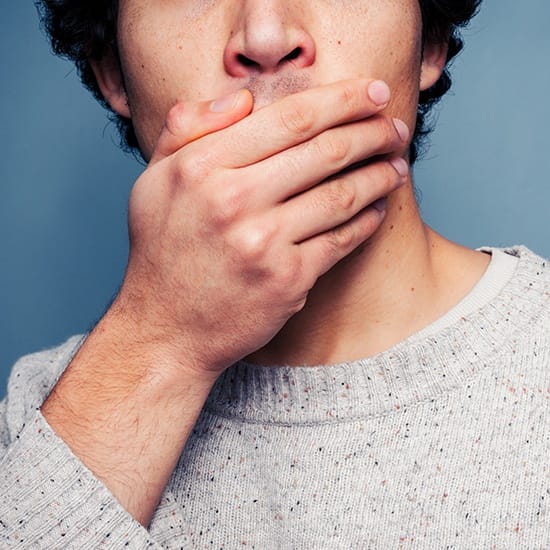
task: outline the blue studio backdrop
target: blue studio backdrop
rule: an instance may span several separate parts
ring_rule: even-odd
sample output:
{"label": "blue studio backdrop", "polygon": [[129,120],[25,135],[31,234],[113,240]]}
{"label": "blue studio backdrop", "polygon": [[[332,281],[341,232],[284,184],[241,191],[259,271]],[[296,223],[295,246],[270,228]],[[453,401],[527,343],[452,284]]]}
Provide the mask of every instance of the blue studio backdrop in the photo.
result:
{"label": "blue studio backdrop", "polygon": [[[53,57],[40,30],[33,2],[3,2],[0,24],[1,113],[0,218],[0,396],[4,394],[7,377],[14,361],[21,355],[60,343],[70,335],[88,330],[101,315],[121,281],[127,255],[126,211],[128,193],[142,166],[117,149],[118,138],[103,111],[81,86],[71,64]],[[423,214],[428,223],[448,237],[468,246],[523,244],[550,258],[550,97],[550,4],[545,0],[484,0],[481,13],[466,32],[466,49],[454,65],[454,91],[444,99],[430,149],[415,170]]]}

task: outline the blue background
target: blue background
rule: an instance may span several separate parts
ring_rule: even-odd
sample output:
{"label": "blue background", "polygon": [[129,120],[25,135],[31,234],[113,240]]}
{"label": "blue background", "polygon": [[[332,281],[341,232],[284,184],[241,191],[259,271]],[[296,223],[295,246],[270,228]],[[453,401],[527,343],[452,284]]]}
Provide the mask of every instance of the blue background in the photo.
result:
{"label": "blue background", "polygon": [[[0,24],[0,111],[2,115],[0,179],[0,395],[4,394],[6,378],[13,362],[22,354],[59,343],[72,334],[86,330],[100,317],[121,280],[127,255],[126,224],[127,195],[142,168],[133,158],[117,150],[117,134],[102,110],[82,88],[70,63],[54,58],[38,28],[38,18],[31,1],[3,2]],[[422,194],[421,206],[425,219],[444,235],[471,247],[523,243],[550,258],[549,221],[550,205],[550,59],[550,6],[546,0],[485,0],[480,14],[466,33],[466,50],[454,66],[455,91],[444,100],[430,151],[416,169],[416,183]]]}

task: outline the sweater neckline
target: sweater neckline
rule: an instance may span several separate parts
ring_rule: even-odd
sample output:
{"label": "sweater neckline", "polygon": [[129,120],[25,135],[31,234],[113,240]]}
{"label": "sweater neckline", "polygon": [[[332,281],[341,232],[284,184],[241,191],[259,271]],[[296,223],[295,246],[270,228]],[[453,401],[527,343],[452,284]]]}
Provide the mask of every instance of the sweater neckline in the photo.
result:
{"label": "sweater neckline", "polygon": [[483,248],[493,255],[488,269],[473,289],[458,305],[437,321],[388,350],[366,359],[323,366],[262,366],[240,361],[223,373],[215,384],[204,410],[215,415],[251,423],[287,425],[347,422],[404,410],[421,402],[434,400],[442,394],[467,385],[479,370],[502,352],[516,331],[523,329],[537,301],[529,299],[537,289],[533,283],[535,271],[541,271],[540,259],[523,246],[504,250]]}

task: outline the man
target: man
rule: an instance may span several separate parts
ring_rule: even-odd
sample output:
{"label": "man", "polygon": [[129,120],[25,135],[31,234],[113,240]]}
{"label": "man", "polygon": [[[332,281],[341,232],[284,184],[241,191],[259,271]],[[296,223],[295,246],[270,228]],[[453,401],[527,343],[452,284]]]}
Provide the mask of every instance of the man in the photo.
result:
{"label": "man", "polygon": [[[408,161],[415,160],[423,113],[448,87],[445,65],[460,49],[455,29],[474,14],[477,2],[434,2],[411,0],[341,2],[228,0],[224,2],[123,0],[82,6],[80,2],[46,2],[53,41],[77,60],[84,79],[119,117],[130,145],[137,145],[149,165],[132,190],[129,212],[131,250],[124,282],[113,305],[88,337],[73,339],[59,349],[25,358],[15,368],[3,410],[2,543],[8,547],[264,548],[541,547],[548,546],[548,457],[549,273],[544,261],[525,249],[470,251],[446,240],[424,225],[418,213]],[[69,38],[80,37],[79,50]]]}

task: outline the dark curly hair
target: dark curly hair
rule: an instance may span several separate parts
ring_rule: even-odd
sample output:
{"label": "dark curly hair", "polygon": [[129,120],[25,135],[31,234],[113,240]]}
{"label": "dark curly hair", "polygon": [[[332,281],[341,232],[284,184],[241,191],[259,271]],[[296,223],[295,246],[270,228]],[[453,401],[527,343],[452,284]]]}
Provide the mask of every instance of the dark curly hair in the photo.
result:
{"label": "dark curly hair", "polygon": [[[110,51],[117,52],[116,30],[117,26],[118,0],[36,0],[35,2],[44,28],[49,36],[54,53],[69,59],[75,63],[79,75],[83,83],[104,107],[110,110],[101,93],[90,65],[90,59],[99,60]],[[415,132],[410,148],[410,160],[413,164],[422,151],[425,139],[432,129],[428,116],[432,108],[451,87],[449,68],[450,63],[463,47],[460,31],[476,13],[482,0],[419,0],[423,23],[423,43],[437,43],[448,42],[448,50],[446,67],[439,80],[430,88],[420,93]],[[131,120],[120,116],[111,111],[111,119],[117,126],[121,139],[121,145],[125,150],[136,152],[140,150]]]}

